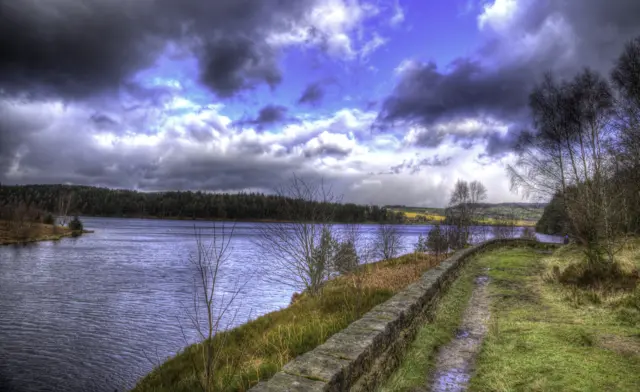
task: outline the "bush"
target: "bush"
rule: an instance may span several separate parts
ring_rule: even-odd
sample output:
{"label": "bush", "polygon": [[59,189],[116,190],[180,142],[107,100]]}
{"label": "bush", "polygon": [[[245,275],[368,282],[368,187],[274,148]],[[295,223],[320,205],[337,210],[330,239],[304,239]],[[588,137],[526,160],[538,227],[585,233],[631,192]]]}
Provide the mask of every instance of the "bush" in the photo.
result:
{"label": "bush", "polygon": [[50,213],[47,213],[43,219],[43,224],[52,225],[54,225],[55,221],[55,220],[54,216]]}
{"label": "bush", "polygon": [[69,223],[68,225],[69,229],[75,232],[82,232],[83,230],[83,224],[78,217],[79,216],[75,216]]}
{"label": "bush", "polygon": [[530,240],[535,240],[537,241],[536,233],[533,227],[525,227],[520,236],[520,238]]}
{"label": "bush", "polygon": [[418,241],[415,245],[414,248],[415,252],[422,253],[426,253],[428,250],[427,241],[425,237],[421,234],[420,233]]}
{"label": "bush", "polygon": [[335,270],[342,275],[347,274],[353,271],[357,268],[359,264],[359,260],[354,243],[350,241],[345,241],[337,245],[337,250],[336,250],[333,262]]}
{"label": "bush", "polygon": [[437,258],[441,254],[447,252],[449,249],[449,236],[441,228],[440,224],[437,224],[429,231],[426,242],[426,246],[434,252]]}
{"label": "bush", "polygon": [[389,224],[380,224],[378,228],[375,241],[374,248],[375,255],[382,260],[388,260],[396,257],[403,247],[401,234],[397,226]]}
{"label": "bush", "polygon": [[640,277],[637,269],[630,271],[624,271],[618,263],[604,264],[606,263],[595,263],[581,262],[571,264],[559,274],[558,280],[565,285],[571,285],[579,287],[606,290],[633,290],[640,281]]}

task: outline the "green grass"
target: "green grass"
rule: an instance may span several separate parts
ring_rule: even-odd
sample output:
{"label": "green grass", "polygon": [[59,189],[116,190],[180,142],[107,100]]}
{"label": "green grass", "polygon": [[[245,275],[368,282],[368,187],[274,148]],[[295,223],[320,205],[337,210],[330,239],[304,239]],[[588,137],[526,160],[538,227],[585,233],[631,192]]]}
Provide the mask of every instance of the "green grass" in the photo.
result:
{"label": "green grass", "polygon": [[636,316],[640,308],[639,288],[630,293],[606,293],[564,286],[549,278],[549,272],[553,265],[564,268],[580,259],[582,253],[576,248],[564,247],[550,257],[529,249],[501,250],[482,255],[478,263],[480,267],[488,267],[491,279],[492,313],[488,334],[476,365],[476,371],[470,382],[470,391],[638,391],[640,384],[640,325]]}
{"label": "green grass", "polygon": [[410,391],[414,388],[425,385],[426,377],[433,369],[438,348],[448,343],[454,336],[456,330],[462,319],[462,315],[473,290],[473,279],[478,273],[478,268],[475,262],[471,261],[440,301],[437,307],[433,321],[421,328],[400,366],[383,386],[379,388],[379,392],[398,392]]}
{"label": "green grass", "polygon": [[[212,386],[217,391],[245,391],[259,381],[268,379],[293,358],[310,350],[321,344],[332,335],[346,327],[376,305],[388,300],[393,294],[419,278],[423,272],[437,264],[433,256],[410,254],[396,259],[365,266],[361,276],[361,283],[356,290],[352,277],[347,276],[333,280],[327,284],[321,295],[314,297],[303,295],[290,306],[282,310],[270,313],[232,330],[218,335],[213,343],[219,346],[220,359],[215,367],[216,378]],[[157,391],[167,391],[178,392],[199,390],[197,375],[202,373],[202,345],[192,345],[174,357],[168,360],[140,381],[134,390],[138,392]]]}

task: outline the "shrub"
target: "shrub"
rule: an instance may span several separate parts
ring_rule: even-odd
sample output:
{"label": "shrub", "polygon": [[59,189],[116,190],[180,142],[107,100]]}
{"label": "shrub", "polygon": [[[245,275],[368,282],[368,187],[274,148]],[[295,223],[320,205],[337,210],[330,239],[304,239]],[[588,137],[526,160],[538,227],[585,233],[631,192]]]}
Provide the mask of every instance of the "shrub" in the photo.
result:
{"label": "shrub", "polygon": [[520,238],[529,240],[533,240],[537,241],[536,233],[533,227],[525,227],[520,236]]}
{"label": "shrub", "polygon": [[637,270],[629,271],[624,271],[617,262],[609,264],[601,263],[596,264],[584,262],[580,262],[571,264],[560,273],[559,277],[559,281],[566,285],[572,285],[580,287],[607,290],[633,290],[640,280]]}
{"label": "shrub", "polygon": [[418,242],[415,244],[414,248],[415,252],[424,253],[428,252],[427,240],[421,233],[419,236]]}
{"label": "shrub", "polygon": [[447,252],[449,248],[449,236],[441,228],[440,224],[437,224],[429,231],[426,242],[426,246],[434,252],[437,258],[441,254]]}
{"label": "shrub", "polygon": [[49,213],[45,215],[43,219],[43,224],[52,225],[54,225],[55,221],[55,220],[54,216],[50,213]]}
{"label": "shrub", "polygon": [[75,216],[69,223],[68,225],[69,229],[75,232],[82,232],[83,228],[83,224],[78,217],[79,216]]}
{"label": "shrub", "polygon": [[337,249],[335,253],[333,264],[334,269],[339,273],[344,275],[353,271],[357,268],[359,264],[359,260],[354,243],[350,241],[345,241],[337,245]]}
{"label": "shrub", "polygon": [[375,249],[374,251],[377,257],[384,260],[395,258],[402,248],[402,236],[397,226],[388,224],[380,224],[378,228],[374,245]]}

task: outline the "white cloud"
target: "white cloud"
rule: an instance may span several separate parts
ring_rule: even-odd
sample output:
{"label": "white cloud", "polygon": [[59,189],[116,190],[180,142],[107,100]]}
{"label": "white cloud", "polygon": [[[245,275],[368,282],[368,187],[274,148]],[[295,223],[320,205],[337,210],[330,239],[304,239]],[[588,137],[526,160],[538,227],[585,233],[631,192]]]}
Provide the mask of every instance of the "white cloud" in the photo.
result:
{"label": "white cloud", "polygon": [[509,30],[513,24],[518,8],[519,4],[518,0],[494,0],[494,2],[485,4],[482,12],[478,17],[478,25],[481,30],[490,28],[498,32],[505,32]]}
{"label": "white cloud", "polygon": [[[452,143],[445,143],[432,150],[402,143],[396,136],[384,133],[371,133],[368,129],[377,114],[356,109],[345,108],[325,117],[304,120],[300,123],[287,125],[279,132],[259,132],[251,128],[230,128],[231,119],[224,114],[224,105],[213,105],[167,117],[147,118],[146,127],[137,129],[127,122],[130,118],[120,112],[118,127],[103,128],[91,120],[93,109],[78,105],[64,105],[58,101],[10,103],[0,101],[0,112],[4,115],[2,120],[23,125],[26,131],[21,135],[22,147],[13,150],[11,163],[0,176],[3,182],[14,183],[63,182],[143,189],[200,189],[223,191],[250,189],[268,190],[292,172],[320,174],[334,184],[337,191],[344,194],[346,201],[365,203],[424,205],[441,205],[446,201],[448,189],[457,178],[485,180],[490,188],[500,189],[498,201],[509,197],[503,184],[504,172],[495,162],[486,167],[473,159],[481,151],[482,145],[468,151]],[[401,163],[413,159],[426,152],[444,157],[452,156],[451,165],[425,168],[418,173],[401,172],[393,175],[380,174]],[[484,123],[469,119],[456,125],[458,132],[476,132]],[[182,107],[190,107],[193,103],[183,98],[175,101]],[[154,127],[157,132],[145,132]]]}
{"label": "white cloud", "polygon": [[402,76],[408,72],[410,72],[414,70],[419,69],[421,63],[415,60],[411,59],[404,59],[406,60],[402,60],[400,64],[394,69],[394,73],[398,76]]}
{"label": "white cloud", "polygon": [[388,43],[388,39],[381,37],[378,33],[374,33],[372,38],[367,42],[364,45],[361,50],[360,55],[362,59],[367,59],[370,54],[371,54],[384,45]]}
{"label": "white cloud", "polygon": [[394,4],[393,15],[390,20],[390,24],[393,26],[397,26],[401,24],[405,19],[405,15],[404,10],[401,6],[399,2],[399,0],[396,0]]}
{"label": "white cloud", "polygon": [[369,39],[365,39],[363,33],[366,21],[380,14],[380,9],[371,3],[357,0],[321,0],[306,16],[289,30],[273,32],[266,40],[271,44],[277,46],[302,45],[311,45],[324,48],[332,57],[350,60],[355,59],[359,56],[365,58],[387,41],[374,32]]}

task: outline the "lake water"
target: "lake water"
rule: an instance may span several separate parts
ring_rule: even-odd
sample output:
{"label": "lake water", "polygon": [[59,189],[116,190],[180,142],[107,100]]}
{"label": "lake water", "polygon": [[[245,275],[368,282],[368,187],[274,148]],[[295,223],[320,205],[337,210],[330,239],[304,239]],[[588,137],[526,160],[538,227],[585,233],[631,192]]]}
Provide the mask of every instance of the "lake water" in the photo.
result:
{"label": "lake water", "polygon": [[[86,228],[96,233],[54,242],[44,242],[23,246],[0,246],[0,392],[65,391],[111,392],[129,389],[153,367],[152,363],[172,355],[197,338],[185,312],[193,304],[194,288],[193,266],[188,263],[188,255],[195,251],[194,222],[180,221],[97,218],[82,218]],[[258,278],[258,270],[269,267],[268,261],[256,254],[254,242],[261,223],[237,223],[227,267],[228,279],[224,279],[219,288],[223,291],[236,291],[239,277],[245,279],[225,325],[232,326],[288,305],[295,289]],[[412,248],[420,233],[427,233],[429,226],[399,226],[408,251]],[[373,236],[376,226],[362,225],[364,236]],[[198,227],[210,228],[212,224],[207,222],[195,222]],[[559,241],[555,237],[541,236],[542,241]]]}

